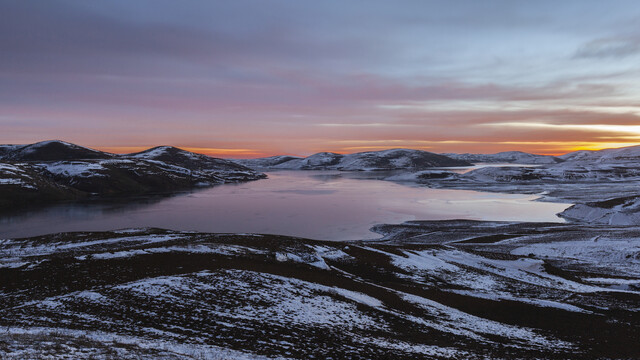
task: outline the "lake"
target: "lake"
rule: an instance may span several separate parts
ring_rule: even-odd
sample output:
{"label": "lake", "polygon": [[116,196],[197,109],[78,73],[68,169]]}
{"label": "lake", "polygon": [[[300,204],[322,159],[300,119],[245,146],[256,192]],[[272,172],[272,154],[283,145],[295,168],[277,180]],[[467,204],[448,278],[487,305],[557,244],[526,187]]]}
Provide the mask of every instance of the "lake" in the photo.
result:
{"label": "lake", "polygon": [[380,236],[369,231],[373,225],[383,223],[399,223],[411,220],[463,219],[548,222],[563,222],[555,214],[566,209],[570,204],[532,201],[538,196],[530,195],[491,193],[462,190],[433,189],[420,186],[372,179],[371,173],[342,173],[335,171],[278,171],[268,173],[270,178],[247,183],[224,185],[161,197],[141,197],[123,200],[95,201],[68,203],[26,211],[0,217],[0,238],[23,237],[40,235],[58,232],[110,230],[126,228],[155,227],[206,232],[241,233],[264,233],[288,235],[317,239],[338,240],[372,239]]}

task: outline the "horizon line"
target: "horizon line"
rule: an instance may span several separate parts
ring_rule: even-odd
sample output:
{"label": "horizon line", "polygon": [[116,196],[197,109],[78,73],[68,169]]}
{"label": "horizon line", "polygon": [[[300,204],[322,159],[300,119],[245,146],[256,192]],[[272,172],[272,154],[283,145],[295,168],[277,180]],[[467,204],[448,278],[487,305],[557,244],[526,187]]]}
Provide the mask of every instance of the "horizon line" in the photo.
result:
{"label": "horizon line", "polygon": [[402,149],[424,151],[436,154],[477,154],[488,155],[509,152],[521,152],[535,155],[552,156],[559,156],[578,151],[597,151],[609,149],[617,149],[636,146],[640,145],[640,143],[619,143],[617,144],[605,143],[605,145],[621,145],[619,146],[595,146],[591,145],[577,146],[566,152],[544,153],[534,152],[530,152],[517,149],[492,152],[473,152],[465,151],[461,152],[447,151],[439,152],[431,151],[426,147],[409,146],[405,147],[392,146],[388,147],[382,146],[366,146],[352,147],[349,149],[354,149],[358,148],[363,150],[353,152],[341,150],[332,150],[316,151],[305,154],[298,154],[291,152],[271,152],[262,150],[245,148],[227,148],[192,146],[168,145],[140,146],[92,146],[82,145],[78,143],[59,139],[48,139],[26,144],[12,144],[6,143],[2,145],[25,146],[48,141],[58,141],[73,144],[87,148],[118,155],[132,154],[163,146],[172,147],[191,152],[218,158],[245,159],[279,156],[307,157],[315,154],[325,152],[333,153],[342,155],[366,152],[374,152],[398,149]]}

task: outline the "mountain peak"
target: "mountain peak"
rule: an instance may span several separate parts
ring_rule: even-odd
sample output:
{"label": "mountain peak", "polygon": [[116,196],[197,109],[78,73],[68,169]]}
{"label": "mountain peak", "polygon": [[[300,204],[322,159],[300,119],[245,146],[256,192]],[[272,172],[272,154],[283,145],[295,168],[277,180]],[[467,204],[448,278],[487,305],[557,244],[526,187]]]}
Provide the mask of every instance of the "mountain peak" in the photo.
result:
{"label": "mountain peak", "polygon": [[46,161],[69,160],[92,159],[106,159],[115,156],[109,153],[87,148],[60,140],[48,140],[26,145],[20,146],[9,152],[3,157],[7,160],[18,161]]}
{"label": "mountain peak", "polygon": [[126,155],[126,156],[140,159],[160,161],[168,163],[182,166],[186,168],[194,170],[206,168],[215,168],[227,170],[246,171],[250,169],[231,161],[212,157],[206,155],[192,152],[172,146],[158,146],[136,153]]}

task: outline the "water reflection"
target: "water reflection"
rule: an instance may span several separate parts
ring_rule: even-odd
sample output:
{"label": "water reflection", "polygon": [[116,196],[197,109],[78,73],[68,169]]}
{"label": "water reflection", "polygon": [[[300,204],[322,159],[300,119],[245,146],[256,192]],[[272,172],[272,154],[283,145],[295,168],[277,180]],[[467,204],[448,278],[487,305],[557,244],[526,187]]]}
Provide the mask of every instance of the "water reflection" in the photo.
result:
{"label": "water reflection", "polygon": [[322,239],[343,240],[377,238],[368,228],[378,223],[398,223],[410,220],[473,219],[482,220],[535,221],[563,221],[554,215],[570,205],[544,202],[533,202],[536,196],[527,195],[486,193],[473,191],[433,189],[375,180],[390,174],[380,173],[347,173],[320,171],[280,171],[269,173],[269,179],[234,185],[226,185],[169,196],[160,196],[93,202],[68,203],[0,217],[0,238],[30,236],[67,231],[109,230],[132,227],[154,227],[211,232],[249,232],[281,234]]}

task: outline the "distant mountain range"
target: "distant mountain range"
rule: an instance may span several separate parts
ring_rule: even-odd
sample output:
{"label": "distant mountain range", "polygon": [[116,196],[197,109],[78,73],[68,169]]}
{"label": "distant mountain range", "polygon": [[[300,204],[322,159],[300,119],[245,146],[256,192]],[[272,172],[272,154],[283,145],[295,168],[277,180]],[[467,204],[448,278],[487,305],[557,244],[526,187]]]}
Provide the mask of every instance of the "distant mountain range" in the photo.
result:
{"label": "distant mountain range", "polygon": [[166,192],[233,182],[241,182],[265,178],[265,175],[228,160],[218,159],[168,146],[156,147],[139,153],[120,155],[108,153],[60,141],[55,140],[26,145],[0,145],[0,209],[4,209],[44,202],[82,198],[90,196],[108,196]]}
{"label": "distant mountain range", "polygon": [[[274,156],[269,158],[236,160],[241,164],[258,169],[273,170],[281,169],[304,170],[332,169],[337,170],[407,170],[383,178],[390,181],[413,182],[434,187],[518,193],[553,193],[554,198],[577,204],[558,215],[570,220],[617,225],[640,224],[640,202],[637,195],[637,185],[640,181],[640,145],[622,148],[577,151],[558,156],[540,155],[514,151],[491,154],[464,154],[446,153],[440,155],[417,150],[399,149],[343,155],[332,153],[318,153],[305,158],[290,156]],[[456,171],[445,168],[485,163],[490,165],[467,171]],[[620,201],[619,205],[611,208],[604,206],[612,202]],[[612,189],[611,184],[617,184]]]}
{"label": "distant mountain range", "polygon": [[629,147],[606,149],[595,151],[585,150],[572,152],[559,156],[559,158],[568,161],[605,162],[617,163],[618,162],[640,161],[640,146],[632,146]]}
{"label": "distant mountain range", "polygon": [[265,169],[310,170],[332,170],[355,171],[380,170],[397,170],[401,169],[420,170],[437,167],[452,167],[469,166],[479,163],[497,163],[534,164],[538,165],[559,163],[566,160],[559,157],[544,155],[531,154],[517,151],[504,152],[493,154],[474,154],[466,153],[462,154],[450,153],[437,154],[425,151],[409,149],[391,149],[391,150],[364,152],[345,155],[341,154],[325,152],[314,154],[308,157],[301,157],[281,155],[263,158],[234,160],[235,162],[252,168]]}
{"label": "distant mountain range", "polygon": [[534,181],[582,181],[602,179],[622,180],[637,177],[636,163],[640,161],[640,146],[596,151],[578,151],[559,156],[538,155],[515,151],[492,154],[437,154],[419,150],[401,149],[343,154],[324,152],[305,157],[277,156],[255,159],[225,160],[194,153],[170,146],[159,146],[137,153],[120,155],[100,151],[57,140],[25,145],[0,145],[0,209],[41,202],[89,197],[167,192],[217,184],[255,180],[267,177],[254,169],[369,171],[386,170],[406,170],[408,174],[436,168],[465,167],[478,163],[537,164],[540,168],[487,168],[460,175],[452,173],[422,174],[413,180],[422,181],[444,179],[451,181],[495,182]]}
{"label": "distant mountain range", "polygon": [[573,152],[558,156],[533,154],[519,151],[510,151],[491,154],[457,153],[444,153],[438,154],[425,151],[409,149],[396,149],[348,154],[340,154],[328,152],[317,153],[307,157],[281,155],[262,158],[231,160],[237,163],[251,168],[266,169],[311,170],[333,170],[356,171],[379,170],[395,170],[402,169],[419,170],[437,167],[448,167],[467,166],[480,163],[501,163],[531,165],[552,165],[567,162],[617,162],[640,161],[640,145],[630,147],[599,150],[585,150]]}
{"label": "distant mountain range", "polygon": [[476,154],[466,153],[462,154],[448,153],[441,154],[454,159],[466,161],[473,163],[506,163],[529,164],[553,164],[565,161],[558,157],[553,156],[533,154],[517,151],[509,151],[507,152],[503,152],[492,154]]}
{"label": "distant mountain range", "polygon": [[277,156],[265,158],[234,160],[238,163],[253,168],[264,168],[298,170],[332,170],[355,171],[388,170],[406,169],[417,170],[436,167],[449,167],[472,166],[470,162],[420,150],[404,149],[393,149],[381,151],[365,152],[350,154],[340,154],[328,152],[318,153],[305,158],[289,156]]}

